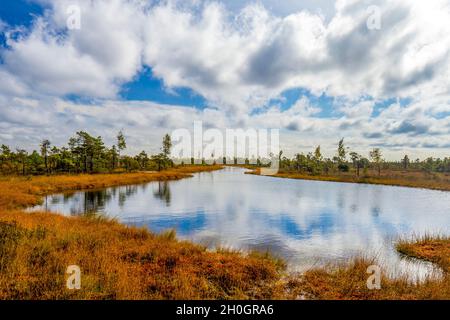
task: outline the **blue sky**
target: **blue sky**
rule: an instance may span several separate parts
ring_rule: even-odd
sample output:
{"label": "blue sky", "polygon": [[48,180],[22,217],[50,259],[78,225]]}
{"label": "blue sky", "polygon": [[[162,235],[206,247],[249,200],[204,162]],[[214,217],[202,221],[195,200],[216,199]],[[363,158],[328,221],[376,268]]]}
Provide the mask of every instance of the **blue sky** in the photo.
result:
{"label": "blue sky", "polygon": [[[210,127],[262,127],[279,128],[282,132],[282,144],[287,153],[306,152],[320,143],[326,149],[334,148],[338,138],[345,137],[351,148],[366,153],[375,146],[382,146],[387,157],[396,158],[405,153],[442,156],[447,154],[450,134],[449,51],[448,2],[439,0],[428,6],[401,0],[390,1],[363,1],[355,5],[343,0],[336,4],[332,1],[236,1],[152,2],[145,6],[139,1],[5,0],[0,7],[0,105],[3,113],[0,123],[0,137],[5,143],[33,148],[44,135],[57,135],[56,143],[61,143],[75,130],[81,129],[113,136],[113,132],[123,128],[137,148],[154,150],[161,134],[182,127],[191,128],[193,121],[203,121]],[[81,29],[69,30],[66,23],[71,16],[67,11],[74,3],[80,10]],[[376,5],[379,10],[380,28],[372,30],[366,22],[370,5]],[[433,15],[433,25],[423,25]],[[141,132],[148,132],[149,138],[143,138]]]}
{"label": "blue sky", "polygon": [[200,109],[204,109],[208,102],[201,96],[189,88],[178,88],[170,89],[166,88],[162,80],[154,77],[150,68],[144,68],[133,81],[124,84],[121,89],[120,94],[121,98],[128,100],[147,100],[163,104],[174,105],[191,106]]}
{"label": "blue sky", "polygon": [[31,1],[21,0],[3,0],[0,9],[0,16],[2,20],[13,26],[30,26],[33,19],[33,15],[41,15],[43,12],[43,6],[37,3]]}
{"label": "blue sky", "polygon": [[[12,26],[24,26],[29,27],[33,20],[33,14],[42,14],[42,7],[37,4],[22,0],[14,1],[16,0],[3,0],[0,9],[0,19],[8,24]],[[3,34],[0,37],[0,43],[3,47],[5,44],[5,38]]]}
{"label": "blue sky", "polygon": [[[178,87],[169,89],[165,85],[163,80],[154,76],[150,67],[144,67],[131,81],[121,85],[119,97],[125,100],[150,101],[162,104],[172,105],[189,106],[200,109],[204,109],[208,104],[207,100],[198,93],[187,87]],[[37,3],[30,0],[4,0],[7,4],[0,6],[0,19],[12,26],[29,28],[36,16],[43,15],[45,8],[42,4]],[[329,117],[333,116],[333,98],[323,94],[316,96],[306,89],[302,88],[294,88],[281,92],[280,97],[270,100],[268,105],[280,105],[282,110],[289,109],[297,100],[303,96],[308,97],[311,101],[322,109],[319,115],[322,117]],[[90,102],[89,97],[69,94],[65,96],[66,99],[76,102]],[[227,4],[232,8],[237,9],[242,7],[242,1],[231,1]],[[288,9],[282,6],[278,12],[286,13]],[[294,7],[300,7],[297,2]],[[4,40],[1,44],[5,45]]]}

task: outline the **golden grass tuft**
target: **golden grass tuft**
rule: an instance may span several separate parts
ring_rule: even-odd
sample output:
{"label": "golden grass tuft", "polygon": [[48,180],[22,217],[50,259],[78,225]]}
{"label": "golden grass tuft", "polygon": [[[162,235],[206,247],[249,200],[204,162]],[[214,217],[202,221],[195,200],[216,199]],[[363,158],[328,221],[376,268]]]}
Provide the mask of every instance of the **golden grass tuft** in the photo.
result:
{"label": "golden grass tuft", "polygon": [[422,236],[415,236],[411,239],[401,239],[397,242],[396,247],[397,251],[407,256],[432,262],[440,266],[445,273],[450,274],[450,237],[441,235],[432,236],[432,235],[427,234]]}

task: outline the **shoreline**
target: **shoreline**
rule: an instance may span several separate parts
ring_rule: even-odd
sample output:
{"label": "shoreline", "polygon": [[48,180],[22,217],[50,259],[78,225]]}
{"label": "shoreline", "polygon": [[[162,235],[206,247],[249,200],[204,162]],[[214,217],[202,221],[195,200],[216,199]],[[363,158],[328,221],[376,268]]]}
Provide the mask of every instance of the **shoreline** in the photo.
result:
{"label": "shoreline", "polygon": [[155,181],[173,181],[192,177],[194,173],[207,172],[223,169],[223,166],[190,166],[180,167],[165,171],[155,172],[119,173],[97,174],[58,175],[40,176],[6,176],[0,178],[0,208],[11,209],[23,209],[40,204],[43,196],[58,193],[67,193],[86,190],[92,190],[118,186],[122,186],[147,183]]}
{"label": "shoreline", "polygon": [[[320,175],[316,176],[298,173],[279,173],[274,175],[268,176],[270,177],[282,179],[290,179],[310,181],[335,182],[342,183],[348,183],[372,185],[389,186],[410,188],[430,190],[446,192],[450,191],[450,184],[440,185],[433,185],[433,180],[428,180],[424,181],[418,180],[419,181],[408,180],[402,181],[397,178],[377,177],[373,176],[362,178],[344,175],[326,175],[328,176]],[[251,171],[244,173],[247,174],[261,176],[259,168],[242,167]]]}

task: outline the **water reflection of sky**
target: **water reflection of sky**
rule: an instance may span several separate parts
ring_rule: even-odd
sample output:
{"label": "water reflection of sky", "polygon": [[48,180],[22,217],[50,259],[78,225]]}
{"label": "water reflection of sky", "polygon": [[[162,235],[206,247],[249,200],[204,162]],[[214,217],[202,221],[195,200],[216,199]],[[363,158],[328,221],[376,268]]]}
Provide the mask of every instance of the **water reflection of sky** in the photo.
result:
{"label": "water reflection of sky", "polygon": [[43,206],[49,210],[75,215],[87,212],[100,212],[117,218],[127,224],[146,226],[157,232],[175,227],[179,237],[196,241],[209,246],[226,246],[245,249],[267,250],[288,260],[291,266],[301,269],[329,261],[344,260],[355,254],[377,255],[391,272],[410,269],[414,272],[427,272],[429,264],[412,264],[400,259],[392,245],[392,240],[401,235],[422,234],[426,232],[446,234],[450,233],[450,193],[428,190],[381,186],[281,179],[248,175],[243,174],[243,169],[227,168],[220,172],[196,174],[193,178],[169,182],[157,182],[144,185],[119,187],[96,191],[78,192],[68,195],[49,196]]}

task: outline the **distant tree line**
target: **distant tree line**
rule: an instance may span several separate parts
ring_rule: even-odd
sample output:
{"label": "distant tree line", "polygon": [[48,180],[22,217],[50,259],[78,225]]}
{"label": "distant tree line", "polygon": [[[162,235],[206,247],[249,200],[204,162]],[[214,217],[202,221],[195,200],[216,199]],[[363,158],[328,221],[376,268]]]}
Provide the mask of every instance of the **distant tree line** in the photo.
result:
{"label": "distant tree line", "polygon": [[0,148],[0,172],[3,174],[19,174],[23,175],[34,174],[79,173],[95,173],[129,171],[146,170],[156,170],[160,171],[173,166],[173,162],[169,157],[172,144],[169,134],[164,136],[160,153],[150,156],[144,151],[134,156],[122,155],[122,153],[127,147],[126,139],[123,133],[119,132],[116,138],[116,142],[112,147],[107,147],[100,136],[95,137],[84,131],[80,131],[70,138],[66,146],[60,147],[54,146],[50,141],[46,139],[41,142],[39,151],[35,150],[30,153],[23,149],[12,150],[9,146],[3,144]]}
{"label": "distant tree line", "polygon": [[289,172],[297,172],[315,175],[354,171],[357,176],[368,174],[368,169],[375,169],[380,176],[383,169],[394,170],[413,170],[417,171],[450,173],[450,156],[443,159],[430,157],[422,161],[418,159],[411,161],[407,154],[400,161],[386,161],[383,157],[382,152],[380,148],[375,148],[368,153],[368,158],[354,151],[350,151],[344,144],[344,139],[341,139],[338,143],[335,156],[331,158],[323,158],[320,146],[316,147],[314,151],[306,154],[302,153],[295,154],[294,158],[288,158],[283,156],[283,151],[280,151],[279,156],[280,171]]}
{"label": "distant tree line", "polygon": [[[125,136],[121,131],[117,134],[115,144],[108,148],[100,136],[95,137],[84,131],[80,131],[70,138],[66,146],[58,147],[46,139],[41,142],[39,151],[35,150],[31,153],[19,148],[14,150],[3,144],[0,148],[0,174],[18,174],[22,175],[35,174],[80,173],[93,173],[143,171],[163,170],[175,166],[170,156],[172,146],[171,137],[167,133],[163,138],[161,150],[158,154],[150,155],[143,151],[133,156],[123,154],[127,147]],[[358,176],[367,174],[368,169],[375,169],[380,176],[383,169],[450,173],[450,160],[449,156],[443,159],[430,157],[422,161],[418,159],[411,161],[407,155],[398,161],[385,161],[380,148],[373,148],[366,157],[346,147],[343,138],[338,142],[335,156],[331,158],[326,158],[322,156],[321,146],[317,146],[313,152],[295,154],[293,158],[284,157],[282,150],[278,155],[279,168],[281,172],[296,172],[315,175],[343,173],[352,171]],[[261,159],[245,159],[245,164],[255,164],[259,166],[263,166]],[[223,158],[213,162],[227,164],[227,159]],[[229,164],[242,163],[235,158]],[[190,164],[196,163],[195,158],[190,158]],[[208,162],[203,158],[200,163],[205,164]]]}

